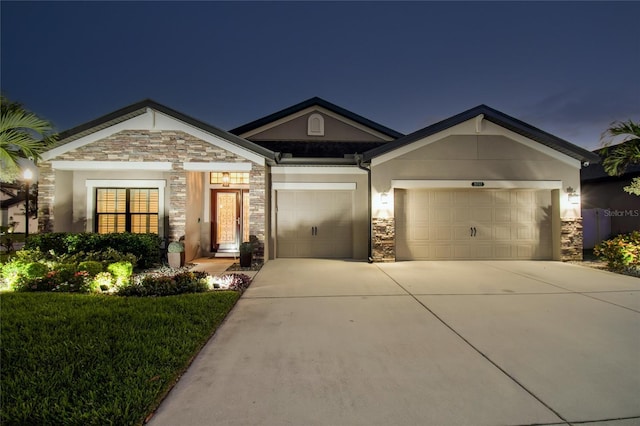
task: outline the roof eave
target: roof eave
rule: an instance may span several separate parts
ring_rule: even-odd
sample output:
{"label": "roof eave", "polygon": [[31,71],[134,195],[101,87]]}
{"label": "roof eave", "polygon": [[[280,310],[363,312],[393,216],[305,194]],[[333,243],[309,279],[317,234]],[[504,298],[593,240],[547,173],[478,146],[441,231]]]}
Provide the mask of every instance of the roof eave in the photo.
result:
{"label": "roof eave", "polygon": [[482,114],[486,120],[554,149],[583,163],[599,163],[600,157],[594,153],[548,133],[485,105],[480,105],[414,132],[394,141],[368,151],[363,154],[363,160],[367,162],[374,158],[416,141],[440,132]]}
{"label": "roof eave", "polygon": [[222,138],[233,144],[249,150],[269,160],[274,160],[276,156],[274,152],[245,139],[170,108],[156,102],[150,99],[146,99],[123,108],[83,124],[57,134],[59,143],[51,149],[57,148],[76,139],[82,137],[144,113],[149,108],[170,116],[185,123]]}
{"label": "roof eave", "polygon": [[228,132],[238,135],[254,130],[277,120],[314,106],[319,106],[377,131],[395,139],[405,136],[403,134],[359,115],[318,97],[314,97],[253,121],[233,129]]}

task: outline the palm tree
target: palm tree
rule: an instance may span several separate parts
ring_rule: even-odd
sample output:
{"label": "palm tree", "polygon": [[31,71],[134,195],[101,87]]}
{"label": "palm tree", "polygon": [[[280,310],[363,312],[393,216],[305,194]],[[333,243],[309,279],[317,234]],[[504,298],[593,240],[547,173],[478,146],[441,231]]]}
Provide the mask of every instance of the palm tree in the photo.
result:
{"label": "palm tree", "polygon": [[40,154],[54,143],[55,139],[51,134],[54,126],[48,121],[39,117],[35,114],[26,110],[21,104],[11,101],[0,95],[0,164],[2,168],[0,175],[0,181],[9,182],[15,180],[19,173],[19,166],[18,159],[23,158],[35,161],[40,158]]}
{"label": "palm tree", "polygon": [[[631,165],[640,164],[640,124],[629,120],[626,122],[615,122],[603,133],[603,138],[608,136],[609,142],[605,143],[605,147],[600,154],[604,157],[603,166],[606,172],[612,176],[621,176],[627,169]],[[640,196],[640,178],[635,177],[630,185],[623,188],[628,193]],[[624,137],[618,145],[610,146],[613,138]]]}
{"label": "palm tree", "polygon": [[[610,137],[602,154],[604,158],[603,162],[603,166],[608,174],[612,176],[620,176],[625,172],[628,166],[635,164],[640,164],[640,124],[629,120],[626,122],[615,122],[606,130],[604,136]],[[613,146],[609,146],[614,138],[623,136],[622,141],[618,144]]]}

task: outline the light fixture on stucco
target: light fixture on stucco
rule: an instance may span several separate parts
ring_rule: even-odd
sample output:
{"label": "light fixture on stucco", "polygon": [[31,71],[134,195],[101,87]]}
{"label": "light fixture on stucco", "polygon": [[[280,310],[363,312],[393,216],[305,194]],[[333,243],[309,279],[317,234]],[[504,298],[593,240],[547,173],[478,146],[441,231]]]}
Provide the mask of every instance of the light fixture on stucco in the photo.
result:
{"label": "light fixture on stucco", "polygon": [[569,203],[574,204],[580,204],[580,197],[578,193],[571,187],[567,187],[566,191],[568,194],[568,199]]}

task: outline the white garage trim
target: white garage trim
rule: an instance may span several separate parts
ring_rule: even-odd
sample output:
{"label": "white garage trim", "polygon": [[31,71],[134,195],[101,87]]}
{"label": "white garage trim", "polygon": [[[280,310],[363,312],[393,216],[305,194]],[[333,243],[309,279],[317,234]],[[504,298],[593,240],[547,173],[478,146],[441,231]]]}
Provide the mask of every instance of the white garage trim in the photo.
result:
{"label": "white garage trim", "polygon": [[356,190],[357,186],[355,182],[348,183],[332,182],[277,182],[273,184],[273,190],[349,190],[351,191]]}
{"label": "white garage trim", "polygon": [[431,188],[436,189],[440,188],[463,189],[474,188],[483,189],[509,189],[513,188],[540,189],[562,189],[562,181],[527,181],[505,180],[486,180],[479,179],[475,180],[391,180],[391,189],[427,189]]}

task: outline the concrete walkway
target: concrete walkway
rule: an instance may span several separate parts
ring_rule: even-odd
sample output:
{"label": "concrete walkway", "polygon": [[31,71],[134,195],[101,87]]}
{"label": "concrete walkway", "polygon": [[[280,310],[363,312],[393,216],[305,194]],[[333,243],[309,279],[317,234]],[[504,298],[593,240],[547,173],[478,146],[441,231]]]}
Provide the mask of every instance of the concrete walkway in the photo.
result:
{"label": "concrete walkway", "polygon": [[640,424],[640,280],[578,266],[553,262],[406,262],[383,264],[322,260],[275,260],[265,264],[227,319],[162,404],[150,424],[155,425],[511,425],[588,423],[592,425],[630,426]]}

